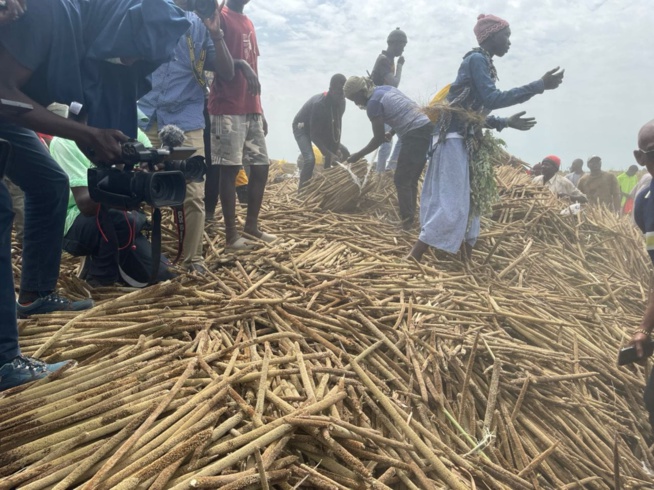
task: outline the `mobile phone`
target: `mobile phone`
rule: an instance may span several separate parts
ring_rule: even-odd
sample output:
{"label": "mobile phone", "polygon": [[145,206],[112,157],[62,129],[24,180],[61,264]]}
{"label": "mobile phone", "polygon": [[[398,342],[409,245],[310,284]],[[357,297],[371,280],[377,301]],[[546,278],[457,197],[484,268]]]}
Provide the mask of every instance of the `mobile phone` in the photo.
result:
{"label": "mobile phone", "polygon": [[5,113],[3,114],[18,115],[23,114],[28,112],[34,109],[32,105],[16,101],[5,99],[0,99],[0,114]]}
{"label": "mobile phone", "polygon": [[650,357],[654,352],[654,342],[648,342],[643,345],[644,351],[643,357],[638,357],[637,352],[635,346],[626,347],[620,350],[618,358],[618,365],[621,366],[633,363],[638,361],[644,358]]}

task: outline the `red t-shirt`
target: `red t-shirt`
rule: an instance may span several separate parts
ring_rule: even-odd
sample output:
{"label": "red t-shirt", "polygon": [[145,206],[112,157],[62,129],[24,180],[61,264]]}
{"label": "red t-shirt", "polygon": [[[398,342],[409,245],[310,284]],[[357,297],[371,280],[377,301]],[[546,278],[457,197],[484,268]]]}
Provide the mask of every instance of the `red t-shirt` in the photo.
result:
{"label": "red t-shirt", "polygon": [[[212,84],[208,106],[209,113],[213,115],[229,115],[262,114],[260,96],[254,96],[248,93],[248,87],[246,79],[239,68],[237,68],[233,79],[228,82],[216,75]],[[246,15],[237,13],[225,7],[221,15],[221,26],[223,30],[226,46],[234,59],[244,59],[253,69],[258,75],[258,68],[257,63],[259,52],[254,25]]]}

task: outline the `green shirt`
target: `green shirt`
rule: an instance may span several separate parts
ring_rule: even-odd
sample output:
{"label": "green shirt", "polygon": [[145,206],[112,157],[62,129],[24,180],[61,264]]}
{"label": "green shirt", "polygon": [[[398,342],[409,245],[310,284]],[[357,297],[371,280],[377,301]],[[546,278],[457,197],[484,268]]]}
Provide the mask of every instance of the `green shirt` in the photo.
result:
{"label": "green shirt", "polygon": [[[74,141],[56,137],[51,141],[50,148],[51,155],[69,177],[70,188],[81,187],[88,187],[88,183],[87,170],[92,167],[92,164],[82,152]],[[64,233],[67,234],[75,219],[81,214],[71,190],[69,197]],[[138,141],[147,147],[152,146],[147,136],[139,128],[137,137]]]}
{"label": "green shirt", "polygon": [[638,183],[639,178],[637,174],[630,176],[625,173],[623,173],[617,177],[617,178],[622,194],[622,198],[621,205],[624,206],[626,202],[627,198],[625,194],[629,195]]}

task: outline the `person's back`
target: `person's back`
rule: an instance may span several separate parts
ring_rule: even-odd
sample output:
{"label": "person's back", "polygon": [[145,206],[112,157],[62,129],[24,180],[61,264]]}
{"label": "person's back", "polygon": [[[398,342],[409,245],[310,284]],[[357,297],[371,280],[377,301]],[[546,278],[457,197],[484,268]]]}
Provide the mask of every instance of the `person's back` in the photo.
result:
{"label": "person's back", "polygon": [[416,103],[399,90],[390,86],[382,86],[375,88],[367,106],[367,112],[369,117],[374,117],[378,115],[383,115],[384,123],[391,127],[394,132],[401,136],[412,130],[423,126],[429,123],[428,117],[424,114]]}

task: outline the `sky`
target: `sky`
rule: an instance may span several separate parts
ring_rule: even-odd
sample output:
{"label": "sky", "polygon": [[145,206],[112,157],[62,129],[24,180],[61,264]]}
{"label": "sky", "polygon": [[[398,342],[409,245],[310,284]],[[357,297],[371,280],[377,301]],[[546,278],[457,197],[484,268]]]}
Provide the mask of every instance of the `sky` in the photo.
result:
{"label": "sky", "polygon": [[[507,142],[509,152],[533,165],[552,153],[562,158],[562,169],[568,168],[573,159],[598,155],[602,157],[605,169],[626,169],[632,162],[639,127],[654,117],[654,0],[419,0],[391,3],[386,0],[251,0],[245,11],[255,24],[261,53],[259,64],[263,107],[269,123],[268,147],[270,158],[295,161],[299,152],[291,131],[293,117],[309,97],[326,90],[332,74],[364,75],[371,70],[391,30],[399,26],[407,33],[409,41],[404,54],[406,61],[399,89],[423,106],[441,88],[454,80],[463,55],[477,44],[472,30],[480,13],[502,16],[511,23],[512,47],[507,55],[495,61],[499,76],[498,88],[505,90],[537,80],[547,71],[558,66],[565,69],[565,80],[559,89],[545,92],[518,106],[496,111],[496,115],[507,116],[523,110],[539,122],[530,132],[505,129],[498,135]],[[360,150],[372,137],[371,125],[364,112],[349,101],[343,122],[342,141],[351,152]]]}

